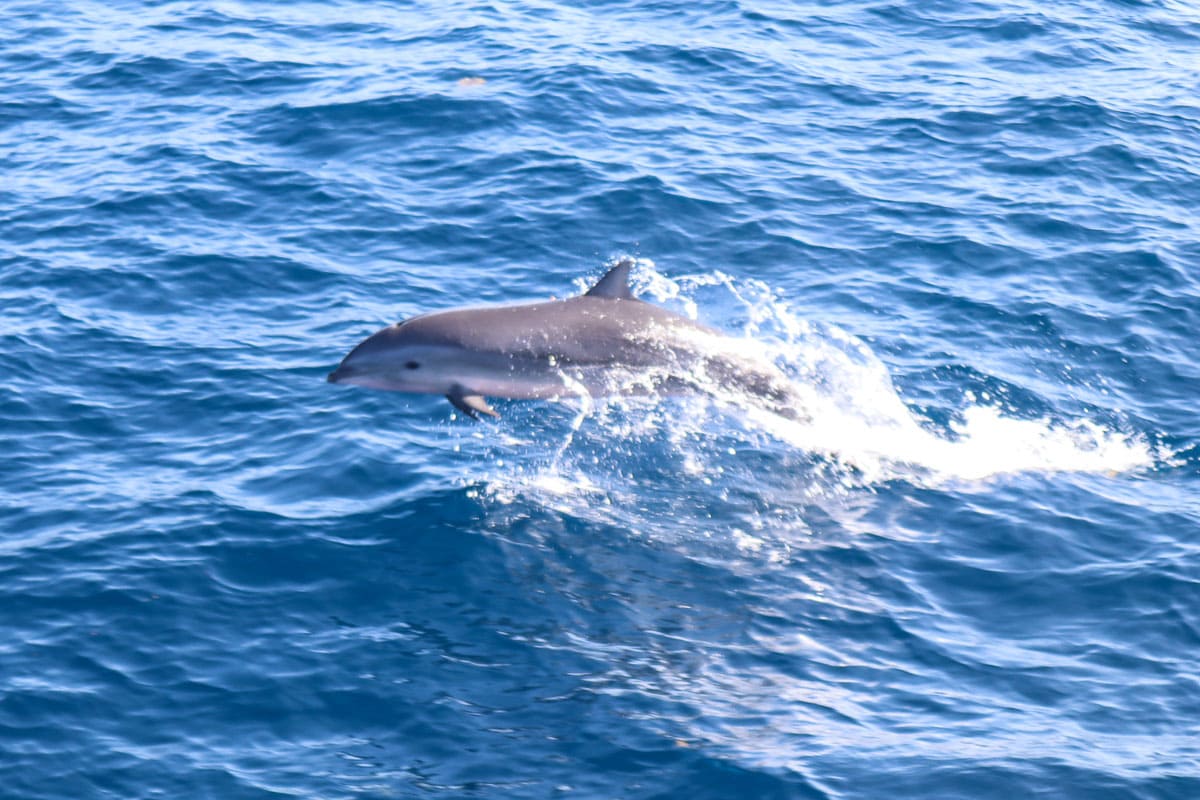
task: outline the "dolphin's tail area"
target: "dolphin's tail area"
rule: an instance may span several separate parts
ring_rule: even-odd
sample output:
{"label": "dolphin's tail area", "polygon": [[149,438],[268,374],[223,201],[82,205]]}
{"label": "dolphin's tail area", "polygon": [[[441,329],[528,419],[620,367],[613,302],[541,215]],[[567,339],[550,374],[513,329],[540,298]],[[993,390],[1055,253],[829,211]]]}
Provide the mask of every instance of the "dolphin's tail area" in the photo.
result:
{"label": "dolphin's tail area", "polygon": [[812,417],[808,411],[801,391],[786,375],[771,363],[760,359],[721,354],[706,358],[703,370],[707,385],[704,390],[717,396],[733,394],[737,400],[752,404],[790,421],[802,423],[811,421]]}

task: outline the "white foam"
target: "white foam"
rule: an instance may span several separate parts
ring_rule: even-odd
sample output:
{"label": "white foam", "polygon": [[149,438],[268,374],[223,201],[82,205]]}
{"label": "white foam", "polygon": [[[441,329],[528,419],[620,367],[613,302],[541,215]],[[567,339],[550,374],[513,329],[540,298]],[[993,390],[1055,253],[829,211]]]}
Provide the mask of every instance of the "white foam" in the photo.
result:
{"label": "white foam", "polygon": [[[663,400],[615,398],[580,405],[562,441],[551,444],[542,458],[532,457],[520,470],[502,469],[487,482],[496,498],[533,493],[550,506],[600,513],[606,518],[619,517],[630,503],[645,502],[630,472],[647,452],[674,461],[659,467],[685,481],[708,485],[758,479],[751,466],[743,473],[737,462],[743,451],[768,452],[788,474],[803,474],[806,484],[754,488],[775,493],[771,503],[809,500],[814,492],[842,492],[898,479],[929,486],[954,481],[979,481],[1006,474],[1078,472],[1112,474],[1153,467],[1156,452],[1144,438],[1087,419],[1023,418],[986,399],[968,395],[968,405],[953,411],[955,421],[946,429],[920,417],[902,401],[885,366],[863,342],[835,327],[802,319],[760,281],[736,281],[718,272],[672,280],[657,272],[649,259],[640,259],[634,279],[640,296],[693,318],[712,298],[732,321],[716,321],[732,337],[728,347],[770,360],[793,379],[804,405],[805,421],[792,421],[753,407],[713,386],[711,397]],[[738,546],[754,547],[748,536]]]}
{"label": "white foam", "polygon": [[[802,449],[825,454],[857,471],[865,484],[900,478],[918,481],[977,480],[1019,472],[1070,472],[1119,473],[1154,466],[1154,450],[1143,437],[1116,430],[1086,419],[1018,418],[996,405],[974,403],[958,410],[958,420],[945,432],[914,414],[895,389],[887,369],[864,342],[833,326],[815,324],[794,314],[765,284],[753,280],[737,283],[720,273],[672,281],[657,273],[650,262],[643,260],[641,274],[647,276],[641,291],[656,301],[669,304],[691,296],[697,287],[722,285],[743,308],[742,346],[761,355],[766,349],[780,367],[793,376],[807,404],[808,422],[791,422],[763,410],[747,409],[747,415],[778,438]],[[677,310],[691,314],[696,304],[690,300]]]}

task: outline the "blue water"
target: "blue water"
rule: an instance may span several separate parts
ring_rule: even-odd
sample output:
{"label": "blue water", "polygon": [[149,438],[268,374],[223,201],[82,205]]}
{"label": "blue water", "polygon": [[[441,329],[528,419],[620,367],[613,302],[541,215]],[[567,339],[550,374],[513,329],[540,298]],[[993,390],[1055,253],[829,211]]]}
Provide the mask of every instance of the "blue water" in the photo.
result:
{"label": "blue water", "polygon": [[[1200,798],[1200,101],[1200,10],[1180,0],[995,0],[991,2],[699,0],[691,3],[98,2],[0,3],[0,432],[0,798],[65,798],[1170,798]],[[623,253],[638,259],[633,282],[643,297],[717,327],[786,370],[811,399],[811,423],[788,422],[711,397],[549,403],[497,400],[499,423],[471,423],[442,399],[327,385],[323,377],[367,333],[421,311],[472,303],[528,301],[578,292]]]}

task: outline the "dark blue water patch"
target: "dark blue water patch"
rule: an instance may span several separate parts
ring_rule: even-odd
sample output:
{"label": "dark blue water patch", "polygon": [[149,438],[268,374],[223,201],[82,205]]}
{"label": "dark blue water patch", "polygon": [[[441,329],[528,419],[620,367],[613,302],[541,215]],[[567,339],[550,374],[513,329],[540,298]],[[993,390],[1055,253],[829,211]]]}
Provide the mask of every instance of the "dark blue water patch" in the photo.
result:
{"label": "dark blue water patch", "polygon": [[[580,109],[587,109],[588,114],[600,117],[616,114],[618,119],[631,113],[629,108],[640,109],[642,113],[632,115],[658,117],[661,112],[661,103],[670,102],[670,95],[657,83],[634,72],[617,71],[610,66],[575,63],[567,63],[538,72],[521,85],[518,95],[523,112],[534,119],[550,121],[556,116],[563,122],[573,118],[577,126],[581,122]],[[655,64],[661,63],[651,54],[647,60]],[[637,61],[638,51],[632,57]]]}
{"label": "dark blue water patch", "polygon": [[236,14],[234,9],[222,9],[206,8],[202,9],[182,8],[179,13],[169,17],[167,21],[154,23],[150,28],[168,33],[212,31],[223,37],[230,37],[251,42],[257,41],[259,36],[272,33],[292,37],[301,42],[319,34],[335,39],[342,37],[352,41],[361,36],[390,31],[387,27],[363,21],[351,20],[322,21],[310,27],[294,18],[290,20],[273,16],[269,13],[255,14],[252,9],[244,9],[244,14]]}
{"label": "dark blue water patch", "polygon": [[74,103],[34,86],[22,87],[17,85],[13,94],[19,94],[19,99],[0,102],[0,131],[27,126],[31,123],[38,123],[47,119],[54,119],[56,125],[71,126],[93,121],[95,116],[78,103]]}
{"label": "dark blue water patch", "polygon": [[[941,791],[940,787],[951,787],[949,797],[1004,798],[1013,790],[1036,793],[1048,783],[1093,786],[1097,797],[1108,799],[1130,797],[1171,798],[1185,796],[1194,783],[1189,777],[1177,774],[1168,774],[1151,778],[1128,778],[1120,780],[1109,778],[1101,771],[1073,768],[1050,757],[1033,756],[1018,767],[1007,764],[998,757],[974,764],[956,763],[934,765],[926,772],[913,771],[898,781],[884,781],[868,778],[860,788],[865,792],[897,792],[912,796],[920,796],[931,791]],[[1129,794],[1131,787],[1136,794]]]}
{"label": "dark blue water patch", "polygon": [[444,95],[386,97],[312,106],[283,105],[254,112],[239,125],[253,130],[255,138],[264,143],[296,152],[310,158],[328,158],[344,154],[361,145],[364,136],[371,136],[372,148],[381,147],[390,141],[406,141],[413,136],[441,137],[449,134],[460,135],[506,127],[516,119],[514,112],[505,103],[478,98],[462,98]]}
{"label": "dark blue water patch", "polygon": [[[304,292],[320,293],[331,289],[333,278],[323,270],[288,259],[264,256],[256,257],[195,253],[197,254],[166,256],[153,265],[153,271],[162,277],[169,287],[187,287],[190,302],[206,302],[221,306],[242,303],[264,307],[271,297],[290,297],[300,293],[301,286]],[[287,319],[287,312],[280,311],[276,319]]]}
{"label": "dark blue water patch", "polygon": [[980,3],[961,4],[936,4],[917,7],[904,4],[877,6],[866,9],[868,14],[886,20],[890,27],[937,40],[958,40],[1001,43],[1008,45],[1023,42],[1059,39],[1050,35],[1071,32],[1081,32],[1081,28],[1061,19],[1052,19],[1037,11],[997,14],[996,9]]}
{"label": "dark blue water patch", "polygon": [[[1169,43],[1177,45],[1194,46],[1200,43],[1200,25],[1193,20],[1185,18],[1174,18],[1160,14],[1137,15],[1132,22],[1134,27],[1147,32],[1165,44]],[[1151,4],[1133,2],[1129,4],[1154,9]]]}
{"label": "dark blue water patch", "polygon": [[1017,129],[1031,137],[1050,137],[1074,132],[1096,134],[1109,128],[1107,124],[1116,120],[1111,112],[1091,97],[1064,96],[1032,97],[1020,96],[1006,99],[1000,104],[992,108],[957,109],[941,112],[937,121],[960,135],[970,134],[986,138],[994,138],[997,127],[1004,129]]}
{"label": "dark blue water patch", "polygon": [[100,218],[119,218],[145,224],[177,216],[189,216],[189,212],[195,211],[213,219],[226,221],[251,216],[255,206],[244,200],[231,199],[227,193],[213,190],[186,186],[165,191],[129,190],[119,190],[95,202],[89,210]]}
{"label": "dark blue water patch", "polygon": [[596,216],[636,216],[648,214],[663,218],[680,217],[696,220],[715,219],[724,208],[724,204],[684,195],[673,190],[660,179],[647,176],[622,181],[593,196],[585,197],[584,201]]}
{"label": "dark blue water patch", "polygon": [[625,53],[630,59],[653,65],[666,65],[674,67],[677,74],[688,74],[696,71],[717,73],[754,74],[773,69],[776,65],[735,49],[712,46],[685,50],[665,44],[656,44],[643,46]]}
{"label": "dark blue water patch", "polygon": [[[989,161],[982,165],[988,170],[1003,174],[1042,178],[1061,178],[1059,183],[1070,188],[1072,195],[1086,190],[1077,187],[1111,188],[1123,192],[1145,193],[1150,186],[1158,182],[1154,177],[1162,168],[1158,162],[1148,158],[1141,158],[1123,145],[1098,145],[1082,153],[1062,154],[1044,158],[1012,158]],[[1066,176],[1070,182],[1061,181]]]}
{"label": "dark blue water patch", "polygon": [[300,63],[277,62],[264,63],[250,59],[213,62],[190,58],[186,60],[151,56],[129,59],[111,58],[103,70],[81,75],[72,82],[72,87],[92,93],[133,94],[149,91],[159,97],[175,99],[192,96],[209,97],[227,92],[242,96],[256,96],[265,92],[285,91],[309,85],[312,81],[304,77],[305,67]]}

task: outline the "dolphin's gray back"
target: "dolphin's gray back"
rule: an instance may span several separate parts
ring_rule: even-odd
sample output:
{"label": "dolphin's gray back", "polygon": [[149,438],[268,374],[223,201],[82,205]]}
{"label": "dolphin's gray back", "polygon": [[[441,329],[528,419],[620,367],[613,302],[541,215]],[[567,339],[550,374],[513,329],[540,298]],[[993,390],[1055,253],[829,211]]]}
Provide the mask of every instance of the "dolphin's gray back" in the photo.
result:
{"label": "dolphin's gray back", "polygon": [[413,318],[396,327],[396,332],[409,343],[454,346],[481,353],[494,353],[512,358],[553,359],[563,364],[585,365],[618,364],[634,367],[660,363],[666,357],[678,357],[691,338],[718,333],[675,313],[635,299],[586,296],[522,305],[462,309],[432,313]]}

